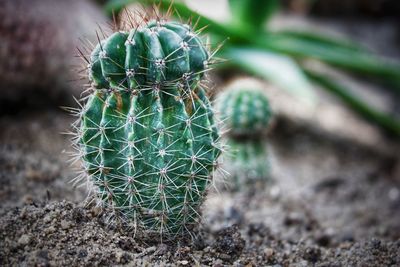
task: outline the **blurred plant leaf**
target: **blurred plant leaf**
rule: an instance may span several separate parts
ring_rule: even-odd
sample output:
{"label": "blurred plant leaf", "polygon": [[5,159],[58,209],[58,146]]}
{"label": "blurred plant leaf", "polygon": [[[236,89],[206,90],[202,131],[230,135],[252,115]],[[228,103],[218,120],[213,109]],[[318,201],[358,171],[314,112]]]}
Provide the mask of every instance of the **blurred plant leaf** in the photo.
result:
{"label": "blurred plant leaf", "polygon": [[[246,16],[246,26],[238,26],[241,22],[226,24],[220,23],[199,14],[177,0],[110,0],[106,8],[109,14],[119,11],[130,3],[136,2],[146,5],[156,4],[164,12],[171,8],[175,13],[175,15],[185,21],[191,21],[195,24],[197,29],[203,29],[217,40],[225,40],[229,37],[229,42],[219,50],[218,56],[224,57],[244,70],[257,75],[311,102],[315,101],[315,95],[310,84],[301,69],[293,60],[316,59],[333,66],[361,75],[367,75],[389,84],[400,93],[400,63],[390,63],[383,59],[370,53],[360,45],[347,40],[336,39],[315,33],[290,30],[272,32],[267,30],[262,32],[254,26],[261,21],[268,19],[271,15],[267,10],[273,10],[272,4],[275,0],[248,1],[230,0],[233,12],[244,12],[236,16],[233,13],[232,18],[236,20],[242,16]],[[400,136],[400,129],[399,122],[389,115],[378,111],[362,101],[359,97],[348,92],[348,88],[323,75],[307,70],[306,74],[312,80],[339,97],[351,107],[368,119],[375,122],[387,130]],[[261,6],[261,1],[272,6]]]}
{"label": "blurred plant leaf", "polygon": [[[198,28],[207,27],[206,31],[221,35],[225,38],[230,37],[230,44],[246,44],[250,46],[257,46],[261,48],[270,50],[294,57],[298,59],[309,58],[317,59],[334,66],[360,74],[367,75],[378,78],[392,85],[400,92],[400,64],[391,64],[382,59],[367,52],[356,49],[350,48],[348,42],[335,41],[315,35],[304,35],[295,34],[267,32],[254,36],[244,29],[237,28],[222,24],[205,17],[192,10],[183,3],[176,0],[161,0],[162,5],[159,7],[165,11],[171,6],[179,15],[183,19],[195,21]],[[107,11],[116,10],[121,10],[121,7],[133,2],[138,2],[145,4],[159,3],[160,1],[154,0],[111,0],[107,6]]]}
{"label": "blurred plant leaf", "polygon": [[343,85],[335,81],[331,78],[323,74],[320,74],[314,71],[305,69],[304,71],[308,78],[333,93],[354,110],[358,112],[362,116],[368,120],[375,123],[398,137],[400,137],[400,120],[399,120],[392,116],[383,112],[377,110],[369,104],[363,101],[357,96],[351,93],[349,89]]}
{"label": "blurred plant leaf", "polygon": [[232,23],[245,28],[249,28],[254,31],[259,31],[263,29],[264,24],[275,12],[279,8],[280,2],[279,0],[229,0],[229,3],[232,15]]}
{"label": "blurred plant leaf", "polygon": [[329,36],[320,32],[311,32],[307,30],[303,29],[284,29],[274,32],[274,34],[284,36],[287,38],[291,38],[301,40],[312,42],[316,44],[324,45],[328,45],[339,48],[359,51],[361,50],[365,51],[363,46],[346,38],[342,37],[336,37]]}
{"label": "blurred plant leaf", "polygon": [[[389,81],[393,84],[399,84],[400,78],[400,65],[387,62],[378,57],[366,52],[351,50],[330,45],[322,45],[324,44],[293,38],[288,38],[279,34],[277,35],[272,35],[264,36],[262,40],[258,40],[259,45],[265,48],[297,58],[312,58],[317,59],[337,67],[360,74],[368,75]],[[396,87],[397,91],[400,92],[400,87]]]}
{"label": "blurred plant leaf", "polygon": [[286,56],[258,49],[246,48],[230,47],[225,50],[223,56],[231,60],[231,63],[240,67],[246,71],[256,75],[301,98],[311,104],[315,104],[316,100],[316,96],[313,88],[299,67],[293,60]]}
{"label": "blurred plant leaf", "polygon": [[134,2],[138,2],[134,0],[109,0],[111,1],[107,1],[105,6],[104,8],[106,12],[109,16],[113,15],[113,13],[118,14],[128,5]]}

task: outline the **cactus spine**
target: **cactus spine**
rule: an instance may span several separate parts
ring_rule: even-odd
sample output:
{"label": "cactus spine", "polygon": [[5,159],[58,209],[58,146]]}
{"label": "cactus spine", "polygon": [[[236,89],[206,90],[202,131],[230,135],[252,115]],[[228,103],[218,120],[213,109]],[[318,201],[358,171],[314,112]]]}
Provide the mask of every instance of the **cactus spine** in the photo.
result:
{"label": "cactus spine", "polygon": [[216,166],[220,150],[218,146],[219,133],[214,122],[213,112],[201,82],[210,59],[209,54],[201,40],[189,26],[175,22],[152,21],[146,25],[127,32],[116,32],[96,46],[90,57],[89,76],[94,90],[82,112],[79,133],[79,145],[85,169],[92,181],[102,202],[112,207],[119,213],[138,224],[138,228],[150,233],[156,233],[166,237],[187,233],[198,223],[200,207],[212,178],[212,173]]}
{"label": "cactus spine", "polygon": [[272,115],[268,99],[262,90],[256,86],[249,85],[246,81],[235,84],[220,94],[217,100],[218,109],[220,114],[221,120],[223,120],[228,128],[227,137],[231,153],[227,158],[227,169],[231,174],[233,181],[231,184],[234,190],[238,190],[246,184],[253,184],[260,181],[267,181],[270,177],[270,172],[269,157],[264,136],[266,132]]}

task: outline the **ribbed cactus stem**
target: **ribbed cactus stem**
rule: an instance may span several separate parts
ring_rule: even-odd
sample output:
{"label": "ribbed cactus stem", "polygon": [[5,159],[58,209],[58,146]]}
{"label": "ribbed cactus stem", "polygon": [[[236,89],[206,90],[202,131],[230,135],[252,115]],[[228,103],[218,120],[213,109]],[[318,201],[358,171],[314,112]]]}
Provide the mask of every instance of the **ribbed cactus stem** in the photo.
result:
{"label": "ribbed cactus stem", "polygon": [[201,84],[209,59],[209,54],[197,34],[193,32],[189,26],[174,22],[153,21],[142,27],[126,32],[117,32],[99,43],[91,54],[89,68],[89,77],[95,90],[86,104],[82,113],[79,144],[85,168],[97,190],[100,199],[106,204],[112,207],[126,218],[137,222],[140,229],[168,236],[180,234],[190,231],[198,223],[200,206],[203,201],[220,153],[218,142],[219,137],[210,103]]}
{"label": "ribbed cactus stem", "polygon": [[264,140],[252,139],[247,140],[245,139],[237,140],[231,137],[227,143],[230,149],[231,153],[230,157],[228,157],[230,166],[228,169],[231,174],[231,178],[232,182],[230,184],[233,190],[239,190],[243,189],[243,186],[249,187],[258,186],[263,183],[271,180],[270,165],[270,158],[266,142]]}
{"label": "ribbed cactus stem", "polygon": [[221,118],[228,129],[226,134],[227,142],[231,152],[227,157],[226,169],[231,175],[231,185],[234,190],[240,190],[244,185],[257,183],[260,181],[266,181],[270,180],[270,169],[269,154],[267,150],[267,144],[265,140],[265,133],[267,132],[270,120],[272,115],[268,99],[262,89],[251,84],[247,84],[246,81],[235,83],[219,95],[217,101],[218,108]]}
{"label": "ribbed cactus stem", "polygon": [[234,87],[221,94],[219,98],[221,118],[224,120],[229,130],[229,135],[234,136],[254,136],[258,138],[266,131],[271,117],[271,112],[269,103],[267,98],[262,90],[258,88],[246,88]]}

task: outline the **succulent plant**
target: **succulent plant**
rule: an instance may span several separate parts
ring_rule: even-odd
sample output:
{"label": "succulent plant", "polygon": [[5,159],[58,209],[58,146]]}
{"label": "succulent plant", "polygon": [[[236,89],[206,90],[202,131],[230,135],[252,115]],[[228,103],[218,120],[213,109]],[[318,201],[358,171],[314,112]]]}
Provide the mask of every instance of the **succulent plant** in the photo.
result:
{"label": "succulent plant", "polygon": [[228,183],[231,189],[236,190],[240,190],[244,187],[248,187],[253,188],[254,185],[258,186],[270,181],[271,181],[270,164],[270,159],[266,142],[262,140],[238,140],[231,137],[227,143],[231,153],[228,157],[229,167],[226,167],[231,176],[232,181]]}
{"label": "succulent plant", "polygon": [[226,135],[227,139],[227,144],[230,148],[231,153],[227,157],[226,169],[231,175],[233,180],[230,184],[234,190],[239,190],[245,184],[253,184],[258,181],[265,181],[270,180],[270,172],[269,155],[267,149],[267,145],[264,139],[271,119],[272,114],[268,100],[263,90],[245,79],[238,81],[230,86],[218,96],[217,101],[218,110],[221,118],[228,129]]}
{"label": "succulent plant", "polygon": [[113,208],[120,217],[130,220],[147,233],[155,233],[163,237],[182,235],[191,231],[198,224],[200,206],[212,181],[212,174],[217,165],[217,159],[220,153],[219,136],[211,106],[202,83],[210,57],[199,36],[186,24],[157,20],[133,29],[128,32],[116,32],[98,44],[91,54],[89,62],[89,78],[94,89],[81,113],[78,144],[85,170],[96,189],[98,197],[103,204]]}
{"label": "succulent plant", "polygon": [[[257,138],[266,131],[272,115],[268,99],[262,89],[257,88],[236,87],[232,87],[221,94],[218,101],[220,106],[219,110],[221,118],[226,124],[229,129],[229,136],[256,136]],[[245,84],[240,86],[246,86]]]}

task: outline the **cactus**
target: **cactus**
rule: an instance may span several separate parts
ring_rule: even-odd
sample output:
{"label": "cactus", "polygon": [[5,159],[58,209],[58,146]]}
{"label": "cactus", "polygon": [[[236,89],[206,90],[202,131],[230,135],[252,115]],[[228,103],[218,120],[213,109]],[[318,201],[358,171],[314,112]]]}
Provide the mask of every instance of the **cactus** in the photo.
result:
{"label": "cactus", "polygon": [[264,136],[267,131],[272,114],[268,100],[262,89],[259,88],[246,82],[242,82],[232,86],[223,92],[218,96],[217,103],[221,119],[228,128],[227,135],[227,143],[230,148],[231,154],[227,156],[229,166],[226,167],[231,174],[233,180],[231,184],[234,190],[238,190],[245,184],[252,184],[259,181],[266,181],[270,180],[270,170],[269,157],[266,143],[264,140]]}
{"label": "cactus", "polygon": [[231,173],[233,182],[229,183],[233,190],[239,190],[243,188],[243,186],[248,187],[252,187],[252,184],[256,183],[257,185],[271,180],[270,169],[270,160],[266,144],[261,140],[237,140],[231,137],[227,143],[231,151],[231,155],[228,157],[230,166],[227,170]]}
{"label": "cactus", "polygon": [[218,143],[219,136],[211,106],[201,82],[206,71],[210,56],[201,40],[188,25],[175,22],[165,22],[158,20],[126,32],[116,32],[98,44],[90,56],[89,75],[94,91],[89,98],[81,113],[78,144],[85,171],[97,190],[98,196],[102,203],[112,207],[121,217],[136,223],[138,229],[165,237],[184,235],[194,229],[200,219],[199,209],[212,179],[212,173],[215,169],[220,151]]}
{"label": "cactus", "polygon": [[271,112],[268,100],[263,91],[258,88],[234,87],[227,90],[219,96],[220,109],[221,119],[224,120],[229,129],[229,135],[234,136],[253,136],[258,137],[266,131],[271,117]]}

